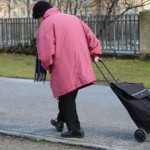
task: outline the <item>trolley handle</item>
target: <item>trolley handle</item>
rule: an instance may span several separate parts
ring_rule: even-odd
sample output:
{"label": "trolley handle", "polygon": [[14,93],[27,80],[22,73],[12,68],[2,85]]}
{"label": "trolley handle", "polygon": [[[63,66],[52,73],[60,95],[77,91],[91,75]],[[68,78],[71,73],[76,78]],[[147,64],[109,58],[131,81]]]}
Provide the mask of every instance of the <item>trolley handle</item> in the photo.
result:
{"label": "trolley handle", "polygon": [[[99,58],[98,61],[101,62],[104,67],[111,76],[116,83],[117,83],[117,81],[113,75],[107,67],[102,60],[102,59]],[[110,82],[109,81],[100,68],[96,62],[94,62],[96,66],[102,75],[109,85],[110,85]]]}

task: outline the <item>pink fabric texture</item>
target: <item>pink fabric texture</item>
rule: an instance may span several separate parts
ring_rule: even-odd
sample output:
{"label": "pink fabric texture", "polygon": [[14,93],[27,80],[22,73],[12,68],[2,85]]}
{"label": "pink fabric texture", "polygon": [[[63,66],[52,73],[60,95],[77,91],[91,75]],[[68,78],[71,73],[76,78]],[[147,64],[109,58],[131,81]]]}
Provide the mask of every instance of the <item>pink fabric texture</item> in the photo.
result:
{"label": "pink fabric texture", "polygon": [[38,56],[42,63],[43,67],[51,72],[51,77],[50,81],[53,94],[55,98],[65,94],[83,86],[90,83],[95,82],[96,79],[93,71],[91,58],[101,54],[101,48],[100,41],[96,37],[88,26],[83,22],[75,16],[62,13],[56,8],[52,8],[47,10],[42,19],[43,19],[36,36],[37,40],[37,44]]}

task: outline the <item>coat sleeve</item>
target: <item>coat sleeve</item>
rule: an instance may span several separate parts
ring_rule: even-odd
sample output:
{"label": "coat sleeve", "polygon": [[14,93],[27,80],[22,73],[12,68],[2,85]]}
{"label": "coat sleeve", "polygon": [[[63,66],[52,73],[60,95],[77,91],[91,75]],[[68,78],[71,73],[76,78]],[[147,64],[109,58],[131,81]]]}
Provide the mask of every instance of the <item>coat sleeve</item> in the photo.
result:
{"label": "coat sleeve", "polygon": [[89,50],[90,50],[90,53],[91,57],[100,56],[98,55],[102,54],[101,45],[100,41],[97,39],[95,35],[92,31],[89,26],[82,21],[81,21],[83,28],[87,41]]}
{"label": "coat sleeve", "polygon": [[55,53],[55,41],[53,28],[48,30],[45,29],[44,26],[41,26],[38,31],[36,37],[37,42],[36,43],[38,54],[38,59],[41,60],[41,63],[44,68],[44,69],[49,70],[50,70],[51,66],[53,65],[53,61]]}

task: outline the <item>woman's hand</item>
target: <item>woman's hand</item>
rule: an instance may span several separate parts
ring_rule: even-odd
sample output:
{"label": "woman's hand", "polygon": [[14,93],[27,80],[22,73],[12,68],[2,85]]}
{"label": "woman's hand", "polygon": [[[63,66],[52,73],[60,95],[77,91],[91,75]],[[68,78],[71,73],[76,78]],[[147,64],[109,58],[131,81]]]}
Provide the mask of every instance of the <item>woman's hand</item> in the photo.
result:
{"label": "woman's hand", "polygon": [[96,58],[95,56],[93,61],[96,63],[98,62],[99,58],[97,55]]}

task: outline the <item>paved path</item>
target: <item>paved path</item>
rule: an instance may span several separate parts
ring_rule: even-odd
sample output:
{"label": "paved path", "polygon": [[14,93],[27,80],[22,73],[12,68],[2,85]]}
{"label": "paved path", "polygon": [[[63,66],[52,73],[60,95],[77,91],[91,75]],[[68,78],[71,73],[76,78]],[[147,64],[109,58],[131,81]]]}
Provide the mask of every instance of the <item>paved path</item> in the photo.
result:
{"label": "paved path", "polygon": [[82,127],[85,132],[85,138],[81,139],[65,139],[60,137],[60,133],[55,132],[54,128],[50,124],[50,119],[56,117],[58,111],[57,106],[57,100],[53,98],[49,85],[49,82],[44,83],[36,83],[32,80],[18,79],[5,78],[1,77],[0,80],[0,132],[7,134],[20,136],[29,138],[37,140],[45,140],[49,141],[56,142],[95,147],[112,150],[150,150],[150,142],[138,143],[134,138],[134,132],[137,128],[125,109],[119,100],[116,96],[112,91],[109,86],[101,85],[96,84],[86,88],[80,90],[77,98],[77,106],[78,112]]}

